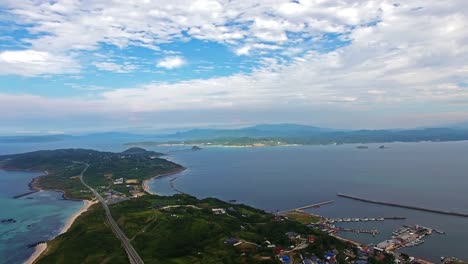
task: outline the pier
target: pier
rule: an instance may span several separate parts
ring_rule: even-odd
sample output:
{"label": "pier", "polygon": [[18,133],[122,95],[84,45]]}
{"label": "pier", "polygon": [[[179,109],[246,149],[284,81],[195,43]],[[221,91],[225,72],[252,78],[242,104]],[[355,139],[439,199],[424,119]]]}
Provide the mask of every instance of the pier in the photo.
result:
{"label": "pier", "polygon": [[312,208],[317,208],[323,205],[329,204],[334,202],[334,200],[329,200],[331,201],[327,201],[319,203],[308,205],[296,208],[283,211],[278,212],[278,214],[282,214],[294,211],[301,211],[305,209]]}
{"label": "pier", "polygon": [[338,227],[337,230],[341,232],[350,232],[360,234],[360,233],[367,234],[372,234],[374,236],[380,233],[378,230],[374,229],[362,229],[350,228],[346,228]]}
{"label": "pier", "polygon": [[361,198],[349,195],[338,193],[337,196],[354,200],[370,203],[383,205],[402,208],[415,210],[441,214],[464,217],[468,217],[468,213],[449,211],[420,207],[416,206],[406,205],[395,203],[380,201],[373,200],[369,199]]}
{"label": "pier", "polygon": [[373,218],[369,218],[365,217],[367,218],[329,218],[326,220],[330,223],[350,222],[362,222],[375,221],[394,220],[403,220],[407,218],[403,217],[387,217]]}

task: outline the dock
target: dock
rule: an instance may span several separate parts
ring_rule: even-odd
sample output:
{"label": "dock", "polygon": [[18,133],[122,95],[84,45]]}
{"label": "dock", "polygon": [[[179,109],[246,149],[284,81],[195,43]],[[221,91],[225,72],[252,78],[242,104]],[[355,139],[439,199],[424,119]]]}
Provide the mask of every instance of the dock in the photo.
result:
{"label": "dock", "polygon": [[382,201],[378,201],[369,199],[362,198],[350,195],[339,193],[338,192],[337,196],[354,200],[370,203],[383,205],[402,208],[421,211],[429,212],[434,213],[448,215],[464,217],[468,217],[468,213],[459,212],[442,210],[437,209],[427,208],[409,205],[405,205],[396,203]]}
{"label": "dock", "polygon": [[314,204],[304,206],[287,210],[278,212],[278,214],[282,214],[294,211],[300,211],[311,208],[317,208],[323,205],[329,204],[334,202],[334,200],[329,200],[331,201],[327,201]]}

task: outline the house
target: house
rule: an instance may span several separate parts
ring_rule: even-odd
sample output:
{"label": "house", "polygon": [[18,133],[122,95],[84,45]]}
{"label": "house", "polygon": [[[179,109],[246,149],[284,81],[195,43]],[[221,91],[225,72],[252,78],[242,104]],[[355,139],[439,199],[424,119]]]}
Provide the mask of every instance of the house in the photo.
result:
{"label": "house", "polygon": [[309,236],[309,240],[308,238],[309,243],[314,243],[315,241],[315,237],[313,236]]}
{"label": "house", "polygon": [[119,178],[115,180],[114,181],[115,186],[116,185],[123,184],[124,180],[123,178]]}
{"label": "house", "polygon": [[291,263],[291,261],[289,256],[285,255],[286,256],[282,256],[280,259],[281,262],[284,263]]}
{"label": "house", "polygon": [[226,213],[225,209],[221,208],[214,208],[213,207],[212,212],[217,215],[224,214]]}
{"label": "house", "polygon": [[300,238],[300,234],[299,234],[295,232],[288,232],[286,233],[285,233],[287,237],[291,240],[298,239]]}
{"label": "house", "polygon": [[233,245],[239,242],[239,239],[235,238],[229,238],[225,240],[224,243],[227,244]]}

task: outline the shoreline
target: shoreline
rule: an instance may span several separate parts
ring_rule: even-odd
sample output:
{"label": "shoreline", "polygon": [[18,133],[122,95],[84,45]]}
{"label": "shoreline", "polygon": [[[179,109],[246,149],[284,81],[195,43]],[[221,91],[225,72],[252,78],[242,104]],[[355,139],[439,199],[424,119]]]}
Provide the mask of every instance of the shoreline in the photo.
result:
{"label": "shoreline", "polygon": [[47,242],[68,231],[71,226],[80,215],[88,210],[90,206],[94,204],[95,202],[88,200],[75,199],[67,197],[65,192],[63,190],[49,189],[45,189],[40,186],[39,182],[39,178],[49,175],[49,171],[31,170],[24,170],[12,168],[1,168],[2,170],[9,171],[39,172],[42,172],[42,174],[37,176],[32,179],[28,186],[31,191],[38,192],[45,191],[58,192],[62,193],[63,200],[78,201],[82,201],[83,205],[80,209],[67,218],[65,225],[61,229],[59,233],[52,238],[45,242],[36,245],[35,250],[31,256],[23,264],[32,264],[46,251],[47,247]]}
{"label": "shoreline", "polygon": [[87,211],[90,207],[91,206],[96,203],[96,201],[84,200],[82,200],[84,203],[82,207],[76,212],[68,218],[64,225],[57,236],[58,236],[68,231],[77,218],[82,214]]}
{"label": "shoreline", "polygon": [[188,168],[183,167],[166,173],[156,175],[150,178],[143,181],[142,185],[142,189],[143,189],[145,193],[153,195],[157,195],[157,193],[155,193],[151,192],[148,184],[149,182],[150,181],[156,178],[169,176],[177,174],[182,172],[186,170]]}
{"label": "shoreline", "polygon": [[83,201],[83,206],[77,211],[68,218],[58,234],[53,237],[46,242],[41,243],[35,246],[35,250],[34,253],[22,264],[31,264],[35,263],[35,261],[39,259],[39,258],[47,249],[47,245],[48,241],[52,240],[61,235],[67,232],[79,216],[88,210],[90,206],[91,206],[97,202],[95,201],[85,200],[81,200]]}

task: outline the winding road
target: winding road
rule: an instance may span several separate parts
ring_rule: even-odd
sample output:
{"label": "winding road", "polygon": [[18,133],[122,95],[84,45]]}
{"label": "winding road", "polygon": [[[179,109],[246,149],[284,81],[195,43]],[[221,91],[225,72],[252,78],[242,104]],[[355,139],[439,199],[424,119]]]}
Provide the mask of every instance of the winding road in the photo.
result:
{"label": "winding road", "polygon": [[143,261],[128,239],[125,234],[119,227],[113,218],[110,211],[109,207],[104,199],[97,191],[87,184],[85,182],[83,178],[84,173],[86,172],[90,165],[86,163],[74,161],[74,163],[81,164],[86,166],[81,173],[79,177],[83,185],[87,187],[96,197],[102,205],[105,211],[106,216],[111,228],[114,233],[119,239],[121,241],[124,248],[127,253],[129,260],[131,264],[143,264]]}

